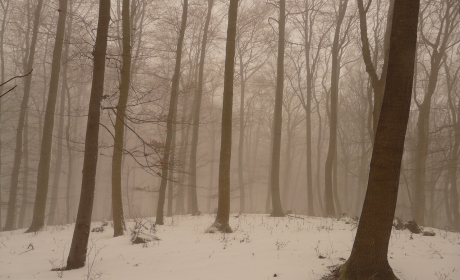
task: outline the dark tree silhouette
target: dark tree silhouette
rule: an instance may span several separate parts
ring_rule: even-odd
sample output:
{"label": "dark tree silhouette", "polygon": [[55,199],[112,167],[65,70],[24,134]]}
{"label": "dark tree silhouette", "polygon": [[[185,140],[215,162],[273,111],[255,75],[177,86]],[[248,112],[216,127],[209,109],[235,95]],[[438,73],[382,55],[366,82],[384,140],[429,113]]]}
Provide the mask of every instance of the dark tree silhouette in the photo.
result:
{"label": "dark tree silhouette", "polygon": [[125,126],[124,124],[127,101],[128,101],[130,83],[131,67],[131,46],[130,7],[130,0],[123,0],[122,5],[122,67],[119,87],[120,93],[116,111],[115,132],[114,146],[112,164],[112,208],[114,227],[114,237],[123,235],[124,223],[124,218],[122,200],[121,180],[122,168],[123,143]]}
{"label": "dark tree silhouette", "polygon": [[98,155],[99,125],[101,104],[104,88],[105,65],[107,45],[108,30],[110,19],[110,0],[100,0],[99,5],[99,16],[95,46],[93,53],[94,59],[92,86],[88,114],[88,118],[85,142],[82,183],[80,200],[74,232],[66,268],[67,270],[80,268],[85,265],[88,241],[90,230],[94,198],[96,171]]}
{"label": "dark tree silhouette", "polygon": [[398,279],[394,274],[388,262],[388,248],[396,206],[402,157],[406,131],[409,115],[413,82],[417,35],[417,29],[420,0],[395,0],[390,42],[388,70],[383,101],[373,149],[367,192],[353,248],[349,259],[330,279],[355,280],[366,279],[387,280]]}
{"label": "dark tree silhouette", "polygon": [[236,29],[238,10],[238,0],[230,0],[228,19],[227,39],[226,50],[224,81],[223,103],[222,114],[221,145],[219,168],[218,193],[218,207],[216,219],[212,226],[222,232],[233,232],[229,225],[230,205],[230,170],[231,154],[232,132],[233,87],[234,75],[235,53],[235,47]]}
{"label": "dark tree silhouette", "polygon": [[285,25],[286,21],[285,6],[285,0],[280,0],[279,5],[279,10],[280,10],[278,23],[279,25],[278,51],[277,66],[277,74],[273,124],[273,138],[271,158],[271,169],[270,173],[271,179],[270,178],[272,205],[273,208],[270,216],[277,217],[283,217],[284,215],[281,204],[279,180],[280,180],[280,161],[281,145],[282,123],[282,109],[283,99],[284,77],[284,60],[285,38]]}

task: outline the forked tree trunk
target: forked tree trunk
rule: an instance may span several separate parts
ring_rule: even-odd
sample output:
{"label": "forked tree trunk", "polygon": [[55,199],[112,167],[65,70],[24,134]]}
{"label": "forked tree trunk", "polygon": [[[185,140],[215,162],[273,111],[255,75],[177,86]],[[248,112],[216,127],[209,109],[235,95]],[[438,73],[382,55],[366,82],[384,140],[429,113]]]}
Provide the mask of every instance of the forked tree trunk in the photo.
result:
{"label": "forked tree trunk", "polygon": [[[24,119],[27,111],[32,78],[32,74],[25,77],[24,94],[22,100],[18,123],[16,134],[15,149],[13,166],[11,178],[11,184],[8,205],[8,210],[4,230],[12,230],[14,226],[15,215],[16,209],[18,181],[21,162],[22,154]],[[29,55],[27,63],[27,70],[32,71],[34,59],[38,33],[40,16],[43,3],[43,0],[38,0],[34,18],[34,24],[31,43],[29,51]]]}
{"label": "forked tree trunk", "polygon": [[114,226],[114,237],[123,235],[124,225],[124,218],[122,198],[121,178],[122,174],[122,160],[124,143],[125,117],[126,107],[129,94],[131,70],[131,38],[130,15],[130,0],[123,0],[122,5],[122,60],[122,67],[119,87],[120,91],[120,94],[116,110],[115,132],[112,165],[112,211]]}
{"label": "forked tree trunk", "polygon": [[[44,226],[45,214],[49,181],[51,156],[51,152],[54,122],[55,111],[58,88],[61,63],[61,58],[65,31],[65,27],[67,12],[67,0],[59,0],[59,15],[58,19],[55,44],[53,52],[53,57],[51,69],[51,76],[47,103],[46,107],[40,153],[40,158],[38,166],[37,189],[35,199],[32,224],[31,225],[27,232],[35,232],[39,230]],[[57,199],[57,190],[55,190],[54,198],[55,204]]]}
{"label": "forked tree trunk", "polygon": [[367,191],[362,213],[350,258],[338,271],[334,278],[343,279],[365,279],[388,280],[397,279],[389,265],[387,256],[389,243],[396,206],[402,157],[404,148],[404,143],[410,108],[414,69],[417,35],[417,26],[420,0],[395,0],[395,6],[390,44],[388,74],[385,87],[385,91],[374,146],[372,157]]}
{"label": "forked tree trunk", "polygon": [[78,213],[66,268],[67,270],[80,268],[85,265],[88,241],[90,230],[95,188],[96,171],[98,155],[98,141],[100,113],[101,102],[104,90],[105,61],[107,46],[108,29],[110,20],[110,0],[100,0],[99,9],[99,16],[95,47],[93,54],[94,60],[93,75],[86,133],[81,193]]}
{"label": "forked tree trunk", "polygon": [[280,188],[279,184],[280,178],[280,161],[281,145],[282,123],[282,107],[283,99],[284,77],[284,65],[285,33],[286,14],[285,13],[285,0],[280,0],[279,5],[280,12],[278,21],[279,27],[278,49],[277,68],[277,75],[276,88],[275,101],[273,125],[273,144],[272,151],[271,170],[270,174],[271,178],[271,188],[272,206],[273,208],[271,214],[272,217],[283,217],[284,215],[282,208],[280,194]]}
{"label": "forked tree trunk", "polygon": [[162,167],[161,182],[160,186],[156,217],[156,224],[160,225],[164,225],[164,209],[166,189],[168,178],[168,169],[170,169],[170,156],[172,143],[173,125],[176,119],[177,105],[179,86],[181,65],[182,51],[183,43],[187,20],[188,4],[188,0],[184,0],[180,31],[176,53],[176,60],[173,78],[172,79],[172,84],[169,108],[167,119],[167,132],[162,161]]}
{"label": "forked tree trunk", "polygon": [[236,29],[238,10],[238,0],[230,0],[228,19],[227,37],[225,62],[224,83],[222,117],[221,144],[219,168],[218,197],[218,207],[216,219],[213,225],[218,230],[222,232],[233,232],[229,224],[230,206],[230,167],[231,159],[232,137],[232,120],[233,98],[234,67],[235,61],[235,51]]}

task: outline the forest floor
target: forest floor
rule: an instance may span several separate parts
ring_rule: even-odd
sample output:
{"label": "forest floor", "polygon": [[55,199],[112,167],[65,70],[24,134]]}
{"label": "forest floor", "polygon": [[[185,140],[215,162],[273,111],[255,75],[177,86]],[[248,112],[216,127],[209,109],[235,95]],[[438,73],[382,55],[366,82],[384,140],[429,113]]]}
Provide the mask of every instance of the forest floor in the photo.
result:
{"label": "forest floor", "polygon": [[[240,215],[232,214],[230,224],[234,232],[230,234],[214,233],[204,233],[214,220],[214,215],[191,216],[183,215],[165,218],[165,225],[153,227],[152,219],[137,219],[137,225],[143,225],[141,231],[145,234],[152,234],[161,239],[144,244],[132,244],[129,232],[135,228],[136,222],[132,220],[127,222],[128,231],[125,236],[113,238],[113,229],[110,222],[104,228],[104,232],[91,232],[86,267],[70,271],[51,271],[52,269],[65,266],[75,224],[59,226],[48,226],[36,234],[24,233],[25,229],[8,232],[0,232],[0,279],[115,279],[202,280],[209,279],[218,280],[233,279],[242,280],[287,279],[318,280],[329,271],[328,267],[340,264],[349,256],[356,231],[356,223],[350,219],[336,219],[300,216],[291,216],[283,218],[271,218],[266,215]],[[402,280],[460,280],[460,234],[434,228],[435,236],[424,236],[394,229],[390,241],[389,258],[390,264],[398,277]],[[94,222],[93,227],[101,227],[102,222]]]}

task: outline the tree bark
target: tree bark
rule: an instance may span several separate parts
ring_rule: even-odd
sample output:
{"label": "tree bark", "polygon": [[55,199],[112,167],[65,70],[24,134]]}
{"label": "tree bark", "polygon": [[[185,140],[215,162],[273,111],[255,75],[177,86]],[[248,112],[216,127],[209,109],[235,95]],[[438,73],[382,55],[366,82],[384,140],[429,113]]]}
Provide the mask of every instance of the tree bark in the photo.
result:
{"label": "tree bark", "polygon": [[[13,167],[12,171],[10,192],[9,196],[8,209],[4,230],[11,230],[14,228],[14,224],[16,208],[18,181],[21,162],[22,155],[23,135],[24,123],[25,117],[28,107],[28,103],[30,92],[32,77],[32,73],[25,78],[24,93],[22,100],[16,135],[15,149]],[[43,4],[43,0],[38,0],[34,16],[34,25],[27,63],[27,70],[32,70],[34,61],[35,51],[38,33],[40,16]]]}
{"label": "tree bark", "polygon": [[375,141],[372,157],[367,192],[357,233],[350,258],[338,271],[334,278],[351,280],[358,279],[369,279],[384,280],[397,279],[389,265],[387,256],[389,243],[396,206],[402,157],[404,148],[404,143],[410,108],[414,69],[417,35],[417,26],[420,0],[404,1],[396,0],[395,5],[390,44],[388,71],[383,101]]}
{"label": "tree bark", "polygon": [[[38,168],[37,186],[32,223],[27,232],[35,232],[41,229],[44,225],[45,214],[49,180],[51,155],[52,137],[54,122],[55,110],[58,88],[61,63],[61,58],[65,31],[65,27],[67,12],[67,0],[59,0],[59,15],[58,19],[55,44],[53,52],[53,57],[51,71],[51,76],[47,103],[46,107],[42,138],[41,144],[40,157]],[[55,190],[54,197],[54,203],[56,203],[57,197],[57,190]],[[54,218],[52,215],[53,221],[54,223]]]}
{"label": "tree bark", "polygon": [[80,200],[74,232],[66,268],[67,270],[80,268],[85,265],[88,241],[90,231],[94,197],[96,173],[98,154],[98,139],[101,101],[104,90],[105,61],[107,46],[108,29],[110,20],[110,0],[100,0],[99,9],[99,16],[95,47],[93,54],[94,60],[93,75],[86,133],[82,183]]}
{"label": "tree bark", "polygon": [[218,208],[215,222],[214,222],[213,226],[222,232],[233,232],[229,224],[230,206],[230,173],[232,134],[232,120],[233,98],[234,67],[235,61],[235,52],[236,30],[238,11],[238,0],[230,0],[228,19],[227,37],[225,62],[224,83],[222,117],[221,142],[221,146],[219,168],[218,195]]}
{"label": "tree bark", "polygon": [[116,110],[115,132],[112,165],[112,211],[114,226],[114,237],[123,235],[124,225],[124,218],[122,198],[121,178],[122,174],[122,159],[124,143],[125,117],[127,103],[129,94],[131,71],[131,37],[130,14],[130,0],[123,0],[122,5],[122,67],[119,88],[120,94]]}
{"label": "tree bark", "polygon": [[274,134],[273,135],[272,160],[271,165],[271,188],[272,206],[273,208],[271,214],[272,217],[284,217],[284,213],[282,209],[280,194],[279,178],[280,170],[281,137],[282,131],[282,107],[283,99],[284,77],[284,65],[285,33],[286,14],[285,13],[285,0],[280,0],[279,5],[280,12],[278,24],[279,24],[278,52],[277,65],[277,75],[274,114],[273,125]]}

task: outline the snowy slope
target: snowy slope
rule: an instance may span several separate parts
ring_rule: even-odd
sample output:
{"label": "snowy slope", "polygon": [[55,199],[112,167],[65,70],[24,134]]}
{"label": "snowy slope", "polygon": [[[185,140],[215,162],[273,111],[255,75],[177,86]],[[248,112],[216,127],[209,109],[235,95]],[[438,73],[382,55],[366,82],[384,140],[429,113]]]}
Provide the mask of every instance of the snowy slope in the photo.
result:
{"label": "snowy slope", "polygon": [[[206,215],[197,217],[181,216],[166,218],[164,226],[157,226],[155,235],[162,240],[149,243],[132,245],[129,236],[112,238],[113,230],[109,224],[103,232],[92,232],[90,236],[90,249],[87,264],[84,268],[63,272],[62,279],[178,279],[182,280],[261,279],[318,280],[328,272],[328,266],[339,264],[349,256],[356,230],[356,225],[337,220],[302,216],[281,218],[271,218],[264,215],[238,215],[233,214],[230,223],[235,232],[231,234],[212,234],[204,233],[214,220],[214,216]],[[50,269],[65,266],[73,231],[73,225],[48,227],[36,234],[24,234],[25,229],[0,233],[0,279],[57,279],[61,272]],[[433,229],[437,236],[431,237],[411,234],[408,230],[400,231],[393,230],[390,246],[390,264],[400,279],[413,280],[428,280],[432,279],[453,280],[460,280],[460,234],[437,229]],[[144,233],[150,233],[151,221],[144,219]],[[127,226],[134,229],[134,222],[130,221]],[[97,221],[93,226],[101,226]]]}

